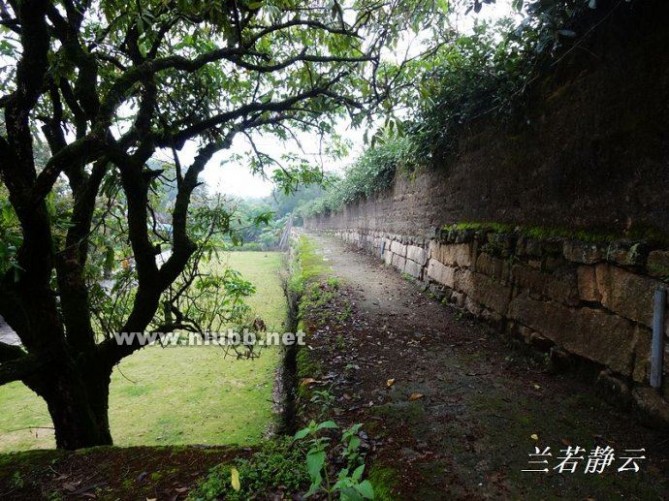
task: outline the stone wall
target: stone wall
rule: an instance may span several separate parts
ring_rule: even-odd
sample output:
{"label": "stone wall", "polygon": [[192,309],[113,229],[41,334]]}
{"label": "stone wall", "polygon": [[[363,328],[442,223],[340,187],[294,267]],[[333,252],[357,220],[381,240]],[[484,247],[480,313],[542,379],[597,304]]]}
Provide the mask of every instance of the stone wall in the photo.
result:
{"label": "stone wall", "polygon": [[618,235],[634,237],[652,230],[669,237],[669,99],[669,1],[645,0],[620,6],[600,24],[594,34],[583,42],[544,77],[536,82],[523,107],[522,118],[512,124],[495,122],[484,118],[467,125],[458,137],[458,149],[431,168],[425,168],[411,175],[399,174],[389,192],[348,205],[340,212],[308,221],[311,228],[337,230],[346,228],[430,237],[435,227],[467,221],[505,223],[516,225],[604,230]]}
{"label": "stone wall", "polygon": [[[433,238],[354,230],[335,231],[336,235],[349,243],[366,249],[399,271],[425,283],[436,296],[490,322],[503,332],[549,353],[558,360],[571,356],[586,360],[601,368],[600,384],[614,386],[619,401],[630,403],[634,401],[656,420],[669,423],[669,384],[665,381],[660,393],[649,388],[650,350],[654,290],[667,285],[663,278],[669,276],[669,252],[649,249],[645,244],[622,241],[606,244],[589,243],[561,238],[532,238],[517,232],[506,232],[481,228],[441,230]],[[669,365],[669,342],[665,342],[665,363],[665,376]],[[669,334],[669,317],[665,329],[665,339]]]}
{"label": "stone wall", "polygon": [[[648,379],[653,293],[669,276],[669,253],[661,249],[669,242],[669,56],[668,1],[650,0],[619,4],[598,23],[595,31],[546,75],[534,83],[525,103],[525,118],[511,125],[483,119],[470,124],[458,137],[457,151],[448,153],[442,163],[410,174],[397,173],[390,190],[346,206],[341,211],[305,220],[309,230],[333,232],[349,242],[369,250],[400,271],[425,282],[439,297],[497,325],[503,332],[550,351],[554,359],[576,357],[601,368],[600,385],[614,387],[623,401],[639,403],[646,413],[669,422],[669,384],[659,392],[649,389]],[[529,238],[531,228],[551,229],[547,234],[578,235],[585,241],[606,232],[606,241],[616,238],[626,239],[612,244],[592,244],[564,238]],[[483,223],[493,229],[436,231],[449,225],[475,228],[460,223]]]}

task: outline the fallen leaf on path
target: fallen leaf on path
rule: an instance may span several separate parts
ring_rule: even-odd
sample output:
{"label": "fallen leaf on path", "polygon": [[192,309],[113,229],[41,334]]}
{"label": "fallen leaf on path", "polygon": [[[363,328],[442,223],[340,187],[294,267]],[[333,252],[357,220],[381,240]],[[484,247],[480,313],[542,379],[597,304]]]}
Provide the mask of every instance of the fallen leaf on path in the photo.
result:
{"label": "fallen leaf on path", "polygon": [[68,491],[73,492],[77,490],[77,488],[81,483],[81,481],[78,481],[74,482],[67,482],[62,485],[63,488]]}
{"label": "fallen leaf on path", "polygon": [[301,386],[304,386],[316,383],[318,382],[316,379],[312,378],[303,378],[300,383]]}
{"label": "fallen leaf on path", "polygon": [[393,378],[389,379],[388,379],[386,383],[386,386],[390,388],[391,387],[395,384],[395,379]]}
{"label": "fallen leaf on path", "polygon": [[566,446],[571,446],[572,444],[572,443],[569,439],[563,438],[562,437],[561,442],[562,444]]}
{"label": "fallen leaf on path", "polygon": [[540,440],[539,439],[539,438],[537,434],[534,434],[530,435],[530,438],[536,441]]}
{"label": "fallen leaf on path", "polygon": [[409,398],[410,401],[415,401],[423,398],[424,396],[424,394],[418,393],[412,393]]}

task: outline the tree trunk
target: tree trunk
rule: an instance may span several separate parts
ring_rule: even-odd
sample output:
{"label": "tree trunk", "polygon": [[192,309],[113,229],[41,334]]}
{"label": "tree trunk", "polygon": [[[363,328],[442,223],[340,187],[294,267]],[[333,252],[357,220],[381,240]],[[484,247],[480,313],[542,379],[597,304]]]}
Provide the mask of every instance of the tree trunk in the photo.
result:
{"label": "tree trunk", "polygon": [[70,367],[66,370],[62,367],[52,369],[42,376],[47,385],[38,392],[46,400],[55,430],[56,445],[60,449],[72,450],[94,446],[113,445],[109,426],[108,413],[108,402],[110,378],[110,371],[96,369],[83,371]]}

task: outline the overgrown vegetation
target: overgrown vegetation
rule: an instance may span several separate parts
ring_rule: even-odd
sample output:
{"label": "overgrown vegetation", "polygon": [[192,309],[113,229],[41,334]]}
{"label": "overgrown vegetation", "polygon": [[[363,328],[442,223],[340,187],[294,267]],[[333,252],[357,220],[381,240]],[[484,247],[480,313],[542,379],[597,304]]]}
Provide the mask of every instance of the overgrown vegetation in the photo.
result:
{"label": "overgrown vegetation", "polygon": [[447,157],[457,149],[459,135],[465,126],[483,115],[504,122],[525,118],[524,100],[532,83],[584,34],[589,25],[583,19],[589,3],[582,0],[538,0],[525,3],[521,0],[514,2],[517,18],[505,18],[491,24],[477,23],[469,34],[459,34],[452,30],[447,31],[442,45],[430,57],[413,60],[405,74],[408,81],[392,100],[395,107],[406,112],[403,116],[390,117],[370,141],[370,146],[348,170],[342,178],[332,182],[326,195],[299,208],[304,217],[330,213],[358,200],[371,197],[389,188],[397,171],[409,175],[418,169],[443,166]]}
{"label": "overgrown vegetation", "polygon": [[606,228],[596,228],[587,230],[564,227],[532,226],[524,226],[493,222],[462,222],[451,225],[446,225],[442,228],[442,232],[469,230],[482,233],[491,232],[502,234],[514,234],[539,240],[554,239],[561,239],[578,240],[582,242],[597,244],[608,244],[623,240],[643,243],[652,247],[665,247],[669,245],[669,238],[659,229],[645,225],[633,225],[626,231],[624,240],[621,235]]}
{"label": "overgrown vegetation", "polygon": [[294,209],[299,205],[322,196],[324,192],[323,186],[328,184],[328,176],[318,176],[316,183],[309,185],[301,185],[289,193],[276,188],[269,196],[257,199],[249,199],[233,200],[230,204],[234,206],[234,216],[231,222],[233,231],[227,240],[231,245],[226,249],[231,250],[260,251],[275,250],[279,245],[287,224],[298,225],[302,223],[299,217],[295,218]]}
{"label": "overgrown vegetation", "polygon": [[369,480],[363,480],[365,465],[360,449],[361,441],[358,435],[363,425],[356,424],[338,434],[338,425],[331,420],[318,423],[312,421],[308,426],[298,431],[292,439],[286,437],[268,442],[247,458],[237,458],[231,462],[218,465],[210,470],[208,474],[188,496],[190,501],[205,501],[224,498],[231,501],[261,498],[280,498],[302,492],[305,498],[320,495],[329,500],[336,498],[346,501],[355,501],[374,498],[374,490]]}
{"label": "overgrown vegetation", "polygon": [[[213,468],[202,482],[189,495],[189,500],[211,500],[223,498],[230,500],[246,500],[255,496],[298,492],[305,489],[308,484],[308,475],[304,463],[303,451],[294,445],[290,438],[270,440],[249,458],[237,459],[230,463],[222,464]],[[238,483],[232,484],[233,470]]]}
{"label": "overgrown vegetation", "polygon": [[[249,167],[253,173],[272,177],[284,190],[320,179],[322,171],[294,151],[285,156],[263,153],[258,147],[259,136],[289,142],[305,132],[325,141],[344,117],[356,127],[375,113],[377,104],[393,91],[397,69],[384,63],[386,51],[408,35],[429,39],[434,26],[440,26],[448,4],[442,1],[345,2],[313,1],[306,5],[291,1],[184,2],[95,0],[90,2],[27,0],[3,3],[0,15],[1,94],[0,99],[0,182],[17,219],[16,240],[4,249],[12,266],[0,270],[0,314],[21,340],[22,347],[0,342],[0,385],[21,380],[48,402],[59,448],[72,449],[113,444],[108,420],[110,375],[117,363],[144,347],[139,338],[120,344],[108,336],[100,340],[96,323],[111,323],[105,308],[97,308],[89,285],[110,277],[109,265],[91,277],[96,256],[111,264],[115,250],[100,244],[116,222],[119,240],[131,251],[122,258],[137,270],[125,283],[129,300],[119,331],[137,333],[160,327],[163,333],[202,328],[181,308],[198,300],[202,275],[194,264],[202,248],[196,201],[202,172],[217,153],[231,149],[234,141],[242,138],[250,149]],[[203,239],[212,232],[230,235],[229,213],[210,213]],[[165,187],[174,187],[169,203],[160,208],[155,195]],[[217,300],[198,305],[199,310],[213,307]],[[154,164],[169,155],[166,167]],[[62,209],[53,217],[52,202]],[[189,154],[178,155],[188,143]],[[158,218],[161,211],[170,222]]]}
{"label": "overgrown vegetation", "polygon": [[326,186],[328,190],[323,196],[304,204],[298,208],[298,214],[303,217],[308,217],[318,214],[326,214],[339,209],[344,205],[351,203],[363,198],[368,198],[390,187],[396,171],[402,166],[412,169],[413,163],[408,161],[410,154],[411,142],[408,137],[399,137],[379,144],[374,148],[367,150],[347,171],[345,177],[332,179]]}

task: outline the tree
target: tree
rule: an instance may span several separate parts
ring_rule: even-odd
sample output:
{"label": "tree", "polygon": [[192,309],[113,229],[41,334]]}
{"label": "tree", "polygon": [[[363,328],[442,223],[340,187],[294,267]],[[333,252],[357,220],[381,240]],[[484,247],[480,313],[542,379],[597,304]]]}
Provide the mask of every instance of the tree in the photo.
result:
{"label": "tree", "polygon": [[[367,106],[389,93],[394,74],[381,63],[381,49],[396,42],[404,29],[420,30],[432,22],[428,12],[439,12],[440,2],[359,1],[227,0],[219,2],[164,0],[128,2],[116,0],[4,0],[0,2],[2,107],[5,127],[0,132],[0,173],[11,207],[3,203],[3,218],[19,222],[11,231],[14,248],[6,248],[0,284],[0,313],[20,337],[23,347],[0,344],[0,384],[20,380],[45,399],[54,424],[57,447],[71,449],[112,443],[107,416],[110,375],[115,365],[142,347],[139,343],[121,344],[99,329],[92,312],[95,306],[89,289],[102,277],[91,271],[90,261],[111,212],[100,209],[110,200],[136,264],[136,278],[128,283],[133,289],[121,331],[142,332],[154,324],[175,285],[188,288],[198,244],[189,227],[192,214],[191,200],[203,168],[216,152],[230,147],[235,136],[253,137],[254,131],[289,139],[295,130],[315,130],[327,135],[336,117],[346,114],[359,123]],[[157,184],[168,182],[167,172],[149,161],[158,152],[173,154],[175,195],[169,208],[170,234],[158,232],[151,194]],[[176,153],[189,143],[198,147],[192,164],[182,166]],[[171,255],[161,267],[155,257],[167,243]],[[290,182],[300,176],[283,166],[279,180]],[[218,226],[225,230],[226,219],[218,217]],[[49,147],[45,157],[41,154],[44,141]]]}

